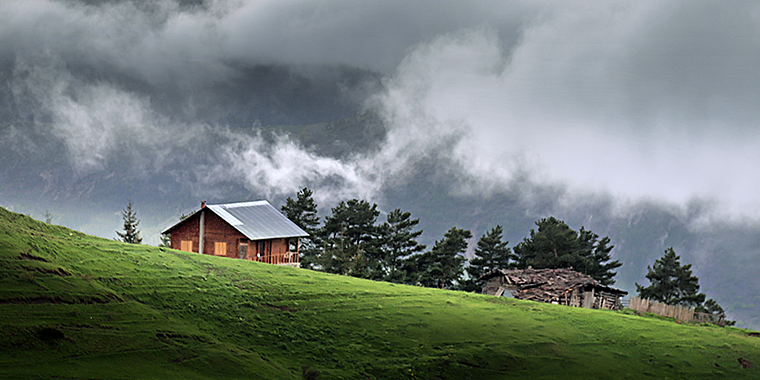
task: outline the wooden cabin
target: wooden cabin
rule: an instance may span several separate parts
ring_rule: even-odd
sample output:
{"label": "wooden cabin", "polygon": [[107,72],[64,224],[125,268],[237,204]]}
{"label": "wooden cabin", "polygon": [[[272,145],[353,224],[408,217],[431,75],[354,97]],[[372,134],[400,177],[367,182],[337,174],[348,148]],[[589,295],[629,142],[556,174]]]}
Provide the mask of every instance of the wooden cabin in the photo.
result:
{"label": "wooden cabin", "polygon": [[622,307],[621,298],[628,293],[624,291],[599,284],[595,279],[571,269],[529,269],[495,270],[481,277],[486,283],[482,290],[483,294],[506,297],[592,309],[604,309],[617,310]]}
{"label": "wooden cabin", "polygon": [[290,266],[299,267],[299,239],[309,235],[272,206],[266,200],[260,201],[207,205],[202,201],[200,209],[162,232],[170,235],[170,248],[191,252]]}

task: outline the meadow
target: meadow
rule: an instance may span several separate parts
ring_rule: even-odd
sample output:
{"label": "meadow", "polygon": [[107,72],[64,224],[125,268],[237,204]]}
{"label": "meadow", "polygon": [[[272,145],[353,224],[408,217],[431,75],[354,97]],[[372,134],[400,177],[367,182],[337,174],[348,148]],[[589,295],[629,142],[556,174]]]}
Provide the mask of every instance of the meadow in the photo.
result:
{"label": "meadow", "polygon": [[760,337],[752,331],[728,327],[677,323],[669,319],[618,312],[580,309],[469,293],[377,282],[293,268],[124,243],[93,237],[59,226],[48,225],[0,207],[0,378],[117,379],[598,379],[760,378]]}

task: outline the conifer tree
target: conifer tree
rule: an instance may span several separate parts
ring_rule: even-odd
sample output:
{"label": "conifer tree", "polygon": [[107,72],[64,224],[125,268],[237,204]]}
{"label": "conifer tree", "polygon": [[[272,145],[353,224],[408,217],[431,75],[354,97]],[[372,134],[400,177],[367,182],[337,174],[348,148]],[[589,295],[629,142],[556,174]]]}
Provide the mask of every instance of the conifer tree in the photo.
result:
{"label": "conifer tree", "polygon": [[309,189],[305,187],[297,193],[295,200],[289,197],[286,199],[286,204],[281,207],[281,211],[288,219],[292,221],[310,235],[300,240],[301,245],[300,250],[300,264],[302,268],[317,269],[317,258],[319,254],[318,245],[318,232],[319,219],[317,205],[312,196],[313,192]]}
{"label": "conifer tree", "polygon": [[581,227],[579,234],[580,255],[584,258],[583,262],[586,266],[582,269],[582,273],[589,275],[603,285],[611,285],[615,283],[614,277],[616,274],[615,270],[623,265],[617,260],[611,260],[611,252],[614,246],[609,245],[610,240],[607,236],[600,239],[598,235]]}
{"label": "conifer tree", "polygon": [[369,273],[368,268],[369,264],[366,251],[373,249],[376,245],[377,229],[375,223],[379,214],[376,203],[371,205],[363,200],[354,199],[347,201],[343,201],[331,210],[331,215],[326,217],[324,224],[317,233],[321,250],[319,256],[316,260],[319,266],[326,272],[362,277],[368,277]]}
{"label": "conifer tree", "polygon": [[436,242],[431,250],[422,254],[410,256],[406,261],[406,267],[410,275],[410,283],[427,287],[451,288],[454,284],[459,282],[464,271],[463,266],[465,259],[463,255],[467,247],[467,240],[473,236],[470,231],[453,227],[447,231],[442,239]]}
{"label": "conifer tree", "polygon": [[636,283],[637,291],[642,298],[646,298],[670,305],[680,305],[690,307],[696,307],[702,304],[705,300],[706,295],[698,292],[700,287],[698,283],[698,278],[692,275],[691,264],[681,265],[680,260],[680,256],[676,255],[675,251],[671,247],[665,250],[665,254],[660,259],[656,260],[653,266],[648,266],[648,271],[646,278],[650,280],[650,285],[645,287]]}
{"label": "conifer tree", "polygon": [[538,229],[531,229],[530,235],[514,247],[517,268],[524,269],[530,266],[537,269],[542,268],[572,268],[579,272],[589,275],[604,285],[610,285],[614,283],[615,269],[623,265],[618,260],[611,261],[610,253],[614,246],[609,246],[610,241],[607,237],[600,239],[598,235],[582,227],[578,233],[562,221],[553,217],[543,218],[536,222]]}
{"label": "conifer tree", "polygon": [[140,222],[137,218],[137,213],[132,207],[132,202],[130,199],[126,208],[122,210],[123,226],[123,232],[116,231],[116,234],[119,236],[120,240],[126,243],[137,244],[141,244],[142,240],[140,236],[140,232],[137,228]]}
{"label": "conifer tree", "polygon": [[472,291],[480,291],[483,285],[477,280],[482,276],[496,269],[508,269],[514,265],[510,261],[515,258],[510,249],[507,245],[508,241],[503,241],[503,229],[499,224],[492,229],[480,238],[474,251],[474,257],[466,268],[469,278],[465,283],[461,290]]}
{"label": "conifer tree", "polygon": [[291,197],[287,197],[286,204],[281,207],[281,212],[289,219],[309,234],[313,234],[319,224],[317,205],[312,196],[313,192],[309,189],[305,187],[297,193],[295,201]]}
{"label": "conifer tree", "polygon": [[725,318],[725,311],[715,300],[711,299],[707,299],[703,304],[696,307],[694,311],[698,312],[710,314],[714,316],[723,316],[723,323],[728,326],[732,326],[736,324],[736,321],[732,321]]}
{"label": "conifer tree", "polygon": [[387,214],[387,221],[378,228],[378,244],[369,251],[370,258],[376,260],[376,265],[369,278],[398,283],[404,283],[407,274],[402,266],[402,259],[425,250],[426,246],[418,243],[416,239],[422,234],[422,230],[414,230],[419,223],[419,219],[411,219],[411,213],[397,209]]}

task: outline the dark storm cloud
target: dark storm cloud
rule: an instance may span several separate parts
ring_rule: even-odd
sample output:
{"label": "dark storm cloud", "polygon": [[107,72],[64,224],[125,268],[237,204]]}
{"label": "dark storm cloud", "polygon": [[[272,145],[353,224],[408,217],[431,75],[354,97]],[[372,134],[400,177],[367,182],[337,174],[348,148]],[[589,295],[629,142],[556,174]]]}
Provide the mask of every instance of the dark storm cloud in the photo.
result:
{"label": "dark storm cloud", "polygon": [[[450,174],[459,177],[460,192],[492,192],[511,182],[517,173],[529,172],[534,181],[561,183],[582,191],[607,192],[630,199],[646,197],[683,203],[694,197],[716,197],[738,209],[760,204],[754,194],[760,179],[753,166],[760,156],[760,134],[754,124],[757,119],[760,49],[758,6],[752,2],[577,1],[474,2],[406,1],[208,1],[204,2],[60,1],[6,1],[0,4],[0,55],[13,66],[12,93],[17,103],[49,118],[79,168],[100,168],[119,141],[130,140],[141,148],[165,148],[177,130],[213,131],[237,143],[217,150],[213,159],[238,163],[240,182],[289,192],[301,182],[340,177],[347,193],[371,197],[383,184],[407,173],[407,166],[423,156],[447,157]],[[327,159],[281,139],[282,148],[310,164],[300,167],[296,161],[249,154],[260,142],[259,137],[172,122],[156,108],[151,90],[137,92],[120,78],[134,78],[150,87],[172,86],[188,92],[207,84],[229,83],[239,74],[231,63],[249,65],[277,63],[305,67],[312,64],[345,64],[386,72],[386,91],[368,103],[379,108],[388,128],[387,140],[378,152],[354,155],[350,160]],[[293,178],[285,187],[275,178]],[[129,138],[148,134],[151,139]]]}
{"label": "dark storm cloud", "polygon": [[500,5],[502,12],[491,13],[492,2],[473,3],[428,1],[416,2],[392,1],[382,2],[326,1],[241,1],[227,0],[207,1],[195,6],[183,6],[181,2],[167,0],[151,2],[111,1],[107,2],[32,0],[4,2],[1,6],[3,25],[0,29],[0,42],[4,46],[3,53],[11,55],[45,48],[59,55],[67,62],[107,66],[157,81],[217,79],[227,73],[224,62],[237,60],[262,63],[323,64],[346,64],[389,72],[400,62],[410,47],[443,33],[494,21],[506,37],[518,34],[526,5]]}
{"label": "dark storm cloud", "polygon": [[235,51],[233,55],[249,59],[264,59],[300,63],[341,63],[388,72],[392,72],[410,48],[422,42],[431,40],[440,34],[485,24],[491,24],[498,28],[506,39],[515,38],[519,33],[519,26],[538,11],[532,5],[514,2],[478,1],[472,2],[450,1],[402,1],[396,0],[379,2],[367,1],[301,1],[251,1],[244,4],[221,23],[221,28],[229,38],[229,47]]}

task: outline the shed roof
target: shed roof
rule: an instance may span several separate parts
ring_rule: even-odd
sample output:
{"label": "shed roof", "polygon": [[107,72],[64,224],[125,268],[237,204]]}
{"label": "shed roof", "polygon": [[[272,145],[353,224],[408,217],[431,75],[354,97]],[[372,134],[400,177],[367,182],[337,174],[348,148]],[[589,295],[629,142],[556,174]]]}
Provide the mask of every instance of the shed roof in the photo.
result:
{"label": "shed roof", "polygon": [[162,233],[167,233],[183,223],[202,210],[206,209],[212,212],[224,220],[231,226],[251,240],[260,240],[278,238],[305,237],[310,236],[303,230],[277,210],[266,200],[259,201],[208,205],[163,231]]}

